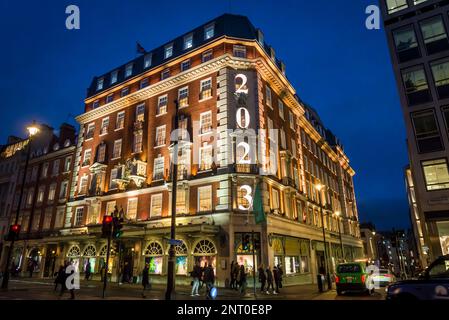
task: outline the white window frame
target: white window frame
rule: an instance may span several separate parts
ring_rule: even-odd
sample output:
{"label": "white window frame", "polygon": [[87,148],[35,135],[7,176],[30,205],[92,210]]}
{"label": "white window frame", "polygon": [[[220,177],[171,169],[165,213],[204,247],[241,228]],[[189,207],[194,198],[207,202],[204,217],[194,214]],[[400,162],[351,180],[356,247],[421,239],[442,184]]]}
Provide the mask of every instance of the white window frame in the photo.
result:
{"label": "white window frame", "polygon": [[193,47],[193,33],[191,33],[189,34],[184,36],[183,41],[183,49],[186,50],[187,50]]}
{"label": "white window frame", "polygon": [[[166,125],[163,125],[156,128],[155,143],[155,148],[159,148],[165,146],[166,144],[166,138],[167,140],[166,132]],[[158,144],[158,132],[163,132],[164,138],[163,144]]]}
{"label": "white window frame", "polygon": [[[69,181],[67,180],[63,180],[65,181],[61,182],[59,193],[59,200],[65,199],[67,197],[67,193],[69,188]],[[62,190],[64,190],[64,185],[66,186],[64,195],[62,195]]]}
{"label": "white window frame", "polygon": [[[158,181],[163,180],[164,176],[165,164],[165,157],[160,155],[157,156],[159,157],[155,157],[153,163],[153,179],[154,181]],[[157,168],[158,167],[162,167],[162,171],[160,172],[156,170]],[[161,175],[161,177],[157,177],[157,175]]]}
{"label": "white window frame", "polygon": [[[199,149],[199,171],[207,171],[211,170],[213,161],[213,148],[212,144],[208,144],[206,143],[201,147]],[[207,149],[211,149],[210,154],[211,152],[211,159],[210,168],[204,169],[201,168],[202,162],[203,155],[202,157],[202,155],[204,150],[206,150]]]}
{"label": "white window frame", "polygon": [[[82,167],[87,167],[89,166],[92,159],[92,149],[88,148],[90,149],[86,149],[84,152],[83,158]],[[85,160],[89,160],[89,163],[88,164],[84,164],[88,161]],[[88,159],[87,156],[87,155],[89,155]]]}
{"label": "white window frame", "polygon": [[[146,110],[145,103],[141,103],[136,106],[136,121],[145,121],[145,112]],[[143,119],[139,119],[140,116]]]}
{"label": "white window frame", "polygon": [[65,158],[64,163],[64,172],[66,173],[71,171],[72,159],[72,158],[73,157],[69,156]]}
{"label": "white window frame", "polygon": [[[95,124],[94,122],[87,124],[86,136],[86,140],[84,141],[87,141],[92,140],[95,133]],[[92,136],[90,137],[88,137],[90,132],[92,132]]]}
{"label": "white window frame", "polygon": [[[207,40],[213,38],[215,34],[215,23],[210,23],[204,27],[204,40]],[[211,34],[210,32],[211,30]]]}
{"label": "white window frame", "polygon": [[282,100],[278,100],[278,103],[279,115],[281,119],[285,120],[284,115],[285,111],[284,104]]}
{"label": "white window frame", "polygon": [[104,78],[102,77],[98,79],[97,80],[97,89],[95,90],[99,91],[103,89],[104,85]]}
{"label": "white window frame", "polygon": [[[212,185],[208,185],[206,186],[202,186],[197,188],[197,212],[206,212],[213,211]],[[211,210],[207,211],[205,211],[201,210],[200,206],[201,198],[200,200],[201,190],[205,190],[203,189],[208,189],[209,196],[210,200],[210,206]]]}
{"label": "white window frame", "polygon": [[[128,219],[135,220],[137,219],[138,209],[138,198],[136,197],[132,198],[129,198],[127,202],[127,213],[126,215]],[[135,213],[133,217],[131,219],[130,214],[130,203],[133,203],[131,202],[135,202]]]}
{"label": "white window frame", "polygon": [[[87,194],[88,189],[88,185],[89,179],[88,175],[84,175],[80,177],[80,182],[78,190],[78,193],[79,195],[83,195]],[[84,193],[82,193],[83,181],[86,181],[86,192]]]}
{"label": "white window frame", "polygon": [[110,103],[113,102],[114,97],[114,93],[110,93],[112,94],[107,95],[106,99],[106,103]]}
{"label": "white window frame", "polygon": [[[121,111],[117,113],[116,122],[116,128],[115,130],[117,131],[123,129],[125,125],[125,111]],[[118,127],[119,121],[121,115],[123,115],[123,123],[122,121],[123,125],[120,127]]]}
{"label": "white window frame", "polygon": [[145,69],[149,68],[152,64],[152,53],[149,53],[144,56],[144,69]]}
{"label": "white window frame", "polygon": [[169,44],[164,47],[164,59],[167,59],[173,56],[173,43]]}
{"label": "white window frame", "polygon": [[[181,72],[185,71],[189,69],[190,69],[191,65],[191,61],[192,60],[188,59],[181,62]],[[185,67],[187,63],[188,63],[188,67]]]}
{"label": "white window frame", "polygon": [[[109,124],[109,117],[106,117],[102,119],[102,121],[100,131],[100,136],[102,136],[108,134]],[[107,123],[106,125],[104,124]],[[106,128],[105,130],[103,129]]]}
{"label": "white window frame", "polygon": [[118,70],[114,70],[116,71],[112,71],[111,74],[111,79],[110,83],[113,84],[117,82],[118,80]]}
{"label": "white window frame", "polygon": [[[213,127],[212,115],[212,111],[210,110],[205,112],[204,112],[200,114],[200,126],[199,135],[206,135],[212,133],[213,130],[212,125]],[[204,118],[208,115],[210,115],[210,128],[208,131],[204,131],[203,133],[203,126]]]}
{"label": "white window frame", "polygon": [[267,84],[266,87],[266,105],[270,107],[271,109],[273,108],[272,105],[272,93],[271,89]]}
{"label": "white window frame", "polygon": [[[179,108],[181,108],[188,107],[189,103],[189,88],[190,87],[186,86],[179,89],[178,90],[178,96]],[[187,102],[184,104],[181,103],[181,93],[186,92],[186,98]]]}
{"label": "white window frame", "polygon": [[[168,105],[168,94],[165,94],[158,97],[157,112],[156,117],[164,115],[167,113]],[[161,112],[161,103],[161,102],[165,100],[165,104],[163,105],[162,105],[165,109],[164,108],[164,112]]]}
{"label": "white window frame", "polygon": [[48,195],[47,197],[48,203],[51,202],[53,202],[55,199],[56,191],[57,187],[57,183],[52,183],[49,187]]}
{"label": "white window frame", "polygon": [[113,182],[114,179],[117,179],[118,173],[118,168],[112,168],[110,173],[109,186],[109,190],[116,190],[118,187],[117,183]]}
{"label": "white window frame", "polygon": [[[139,131],[134,133],[133,144],[133,154],[140,153],[143,151],[143,132],[141,131]],[[137,144],[138,138],[136,138],[140,136],[140,142],[138,143]],[[140,145],[140,148],[137,149],[137,146]]]}
{"label": "white window frame", "polygon": [[[200,101],[203,101],[209,99],[213,97],[212,80],[212,79],[210,76],[209,78],[201,80],[200,83],[200,94],[201,96]],[[210,90],[210,96],[206,97],[203,97],[203,91],[207,91],[205,90],[203,90],[203,85],[208,82],[210,83],[210,89],[206,89],[209,90]]]}
{"label": "white window frame", "polygon": [[[121,158],[122,154],[122,139],[118,139],[114,141],[113,148],[112,159],[110,160],[113,160]],[[119,154],[117,155],[117,145],[121,146],[120,147],[120,151],[118,152]]]}
{"label": "white window frame", "polygon": [[[160,217],[162,216],[163,200],[163,193],[159,193],[151,195],[150,212],[150,218],[156,217]],[[160,204],[161,202],[160,209],[160,213],[156,214],[154,212],[154,206],[153,208],[154,201],[156,198],[160,198]]]}
{"label": "white window frame", "polygon": [[126,65],[125,70],[124,77],[127,78],[131,76],[132,76],[133,70],[133,63],[130,63]]}

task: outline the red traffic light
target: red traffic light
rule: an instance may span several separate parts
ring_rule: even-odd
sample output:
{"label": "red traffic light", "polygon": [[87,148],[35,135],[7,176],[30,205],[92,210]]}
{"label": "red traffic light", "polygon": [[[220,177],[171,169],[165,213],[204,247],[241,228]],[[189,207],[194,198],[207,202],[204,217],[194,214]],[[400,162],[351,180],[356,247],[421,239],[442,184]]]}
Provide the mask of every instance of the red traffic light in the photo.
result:
{"label": "red traffic light", "polygon": [[17,234],[18,233],[20,232],[20,225],[16,224],[11,226],[11,231]]}
{"label": "red traffic light", "polygon": [[111,216],[104,216],[103,221],[104,224],[111,224],[113,220],[113,217]]}

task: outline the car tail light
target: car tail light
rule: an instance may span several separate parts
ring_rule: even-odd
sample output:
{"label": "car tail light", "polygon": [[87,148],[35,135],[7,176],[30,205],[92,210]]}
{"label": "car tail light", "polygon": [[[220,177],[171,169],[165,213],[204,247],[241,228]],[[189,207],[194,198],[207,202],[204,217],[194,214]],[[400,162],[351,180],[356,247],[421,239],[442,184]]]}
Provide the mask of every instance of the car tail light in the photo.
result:
{"label": "car tail light", "polygon": [[361,278],[361,282],[364,283],[365,283],[366,276],[364,275],[362,275]]}
{"label": "car tail light", "polygon": [[338,284],[340,281],[340,279],[337,275],[335,278],[336,283]]}

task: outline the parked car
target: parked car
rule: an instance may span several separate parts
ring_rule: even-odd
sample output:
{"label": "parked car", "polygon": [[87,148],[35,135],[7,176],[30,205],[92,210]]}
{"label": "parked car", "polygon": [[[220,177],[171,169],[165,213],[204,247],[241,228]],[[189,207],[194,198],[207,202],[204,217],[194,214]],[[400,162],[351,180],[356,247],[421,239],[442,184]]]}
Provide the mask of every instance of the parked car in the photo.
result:
{"label": "parked car", "polygon": [[351,263],[344,263],[337,266],[336,278],[336,282],[337,294],[340,295],[346,292],[350,292],[373,293],[375,288],[368,289],[367,282],[372,281],[372,277],[367,274],[366,269],[365,263],[353,262]]}
{"label": "parked car", "polygon": [[395,277],[388,269],[379,269],[379,273],[374,275],[373,277],[373,281],[381,287],[385,287],[392,283],[396,282]]}
{"label": "parked car", "polygon": [[421,273],[417,278],[419,279],[399,281],[388,286],[387,289],[387,300],[407,300],[411,301],[416,300],[449,300],[449,254],[438,258]]}

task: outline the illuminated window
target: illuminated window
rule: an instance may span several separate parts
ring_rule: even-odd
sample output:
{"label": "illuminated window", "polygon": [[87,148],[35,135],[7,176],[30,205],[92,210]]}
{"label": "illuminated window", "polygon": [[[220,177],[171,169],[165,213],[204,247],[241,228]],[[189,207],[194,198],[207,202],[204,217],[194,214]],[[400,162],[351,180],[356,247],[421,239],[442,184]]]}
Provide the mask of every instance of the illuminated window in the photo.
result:
{"label": "illuminated window", "polygon": [[122,111],[117,114],[116,126],[116,130],[123,129],[124,127],[125,116],[125,112],[123,111]]}
{"label": "illuminated window", "polygon": [[95,129],[95,124],[93,123],[89,123],[91,124],[88,124],[86,132],[86,140],[91,139],[93,138]]}
{"label": "illuminated window", "polygon": [[84,208],[82,207],[78,207],[77,209],[76,207],[75,217],[74,226],[81,226],[83,221]]}
{"label": "illuminated window", "polygon": [[388,14],[391,14],[402,10],[407,8],[408,7],[407,0],[386,0]]}
{"label": "illuminated window", "polygon": [[113,84],[117,82],[118,76],[118,71],[116,70],[112,72],[111,75],[111,84]]}
{"label": "illuminated window", "polygon": [[122,140],[120,139],[114,141],[113,153],[112,158],[115,159],[119,158],[121,157],[122,145]]}
{"label": "illuminated window", "polygon": [[439,159],[435,160],[423,161],[422,164],[423,169],[426,182],[427,190],[430,191],[436,190],[449,189],[449,176],[447,160],[445,159]]}
{"label": "illuminated window", "polygon": [[170,58],[173,54],[173,44],[168,44],[170,45],[165,46],[164,51],[164,57],[165,59]]}
{"label": "illuminated window", "polygon": [[111,190],[113,189],[117,189],[118,185],[116,181],[114,180],[118,178],[118,168],[113,168],[112,170],[111,168],[110,181],[110,185],[109,189]]}
{"label": "illuminated window", "polygon": [[166,113],[167,111],[168,97],[167,95],[163,95],[158,98],[157,115],[161,115]]}
{"label": "illuminated window", "polygon": [[49,190],[48,196],[47,203],[50,203],[54,201],[55,197],[56,189],[57,185],[58,184],[54,183],[50,185]]}
{"label": "illuminated window", "polygon": [[130,198],[132,199],[128,199],[127,212],[127,219],[134,220],[136,219],[137,215],[138,202],[138,198]]}
{"label": "illuminated window", "polygon": [[150,214],[150,218],[155,217],[160,217],[162,212],[162,203],[163,197],[162,193],[158,194],[155,194],[151,196],[151,203]]}
{"label": "illuminated window", "polygon": [[208,112],[201,113],[200,116],[200,134],[204,134],[208,133],[212,131],[212,112],[210,111],[206,111]]}
{"label": "illuminated window", "polygon": [[38,190],[37,203],[41,204],[43,201],[44,200],[45,186],[40,186]]}
{"label": "illuminated window", "polygon": [[214,35],[214,25],[213,23],[208,25],[204,28],[204,36],[205,40],[207,40],[213,37]]}
{"label": "illuminated window", "polygon": [[104,79],[105,78],[99,78],[97,81],[97,91],[101,90],[103,89]]}
{"label": "illuminated window", "polygon": [[69,183],[68,181],[63,181],[61,184],[60,188],[59,199],[61,199],[61,200],[66,198],[67,196],[67,194]]}
{"label": "illuminated window", "polygon": [[134,153],[138,153],[142,152],[143,142],[143,134],[142,130],[139,131],[134,133],[133,154]]}
{"label": "illuminated window", "polygon": [[163,146],[166,144],[166,125],[164,125],[156,128],[156,136],[155,145],[156,147]]}
{"label": "illuminated window", "polygon": [[184,37],[184,50],[188,49],[193,47],[193,34],[189,34]]}
{"label": "illuminated window", "polygon": [[126,65],[125,70],[125,78],[131,76],[133,71],[133,63],[128,63],[130,64]]}
{"label": "illuminated window", "polygon": [[210,77],[209,79],[201,80],[200,87],[200,100],[203,100],[211,97],[212,95],[212,81]]}
{"label": "illuminated window", "polygon": [[186,189],[182,186],[177,188],[176,201],[176,214],[184,214],[188,213],[188,210],[186,208]]}
{"label": "illuminated window", "polygon": [[107,118],[103,118],[102,121],[100,132],[100,135],[104,135],[108,133],[109,121],[109,117],[105,117]]}
{"label": "illuminated window", "polygon": [[188,105],[189,88],[187,87],[185,87],[178,90],[178,100],[179,106],[180,108],[185,107],[189,106]]}
{"label": "illuminated window", "polygon": [[[86,151],[85,149],[84,155],[83,162],[82,166],[85,167],[85,166],[89,166],[91,162],[91,157],[92,153],[91,149],[87,149]],[[55,170],[55,165],[53,169]],[[59,161],[58,162],[59,164]]]}
{"label": "illuminated window", "polygon": [[151,66],[152,62],[152,55],[151,53],[144,55],[144,68],[149,68]]}
{"label": "illuminated window", "polygon": [[212,211],[212,186],[204,186],[198,188],[198,212],[208,212]]}
{"label": "illuminated window", "polygon": [[159,155],[158,157],[154,159],[153,175],[153,179],[156,181],[157,180],[162,180],[164,177],[164,156]]}
{"label": "illuminated window", "polygon": [[139,104],[136,108],[136,121],[144,121],[145,119],[145,104],[143,103],[141,104]]}
{"label": "illuminated window", "polygon": [[209,144],[205,143],[204,142],[203,147],[200,147],[200,171],[202,171],[211,170],[212,166],[213,157],[212,154],[212,145],[207,145]]}
{"label": "illuminated window", "polygon": [[81,195],[85,195],[87,193],[88,183],[88,176],[84,175],[86,176],[84,176],[80,178],[79,193]]}
{"label": "illuminated window", "polygon": [[280,208],[279,191],[276,189],[272,188],[271,191],[272,205],[272,209],[275,210],[279,210]]}
{"label": "illuminated window", "polygon": [[97,162],[102,163],[105,161],[106,153],[106,145],[107,144],[103,143],[98,146]]}
{"label": "illuminated window", "polygon": [[45,230],[46,230],[50,229],[52,217],[52,208],[49,208],[45,210],[43,225],[42,229]]}

